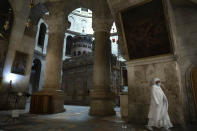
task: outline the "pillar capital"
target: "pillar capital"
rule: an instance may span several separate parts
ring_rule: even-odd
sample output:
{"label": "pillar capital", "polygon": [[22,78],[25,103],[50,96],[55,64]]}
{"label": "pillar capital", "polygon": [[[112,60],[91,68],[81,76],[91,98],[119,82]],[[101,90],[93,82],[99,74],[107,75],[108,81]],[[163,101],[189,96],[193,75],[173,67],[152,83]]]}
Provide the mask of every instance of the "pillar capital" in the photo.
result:
{"label": "pillar capital", "polygon": [[107,18],[101,18],[94,16],[93,15],[93,19],[92,26],[94,31],[97,32],[101,31],[105,32],[110,33],[111,28],[113,23],[113,19]]}
{"label": "pillar capital", "polygon": [[[62,56],[63,50],[62,52],[64,39],[64,34],[66,30],[66,24],[68,24],[65,19],[64,6],[65,5],[61,2],[47,2],[46,5],[48,9],[49,13],[49,15],[45,15],[44,19],[48,25],[49,28],[47,52],[45,63],[44,79],[43,88],[41,91],[32,95],[31,105],[30,112],[35,113],[56,113],[64,111],[64,93],[58,89],[60,89],[61,72],[62,64]],[[45,103],[45,109],[40,107],[43,107],[43,103]],[[36,106],[36,108],[33,107]]]}

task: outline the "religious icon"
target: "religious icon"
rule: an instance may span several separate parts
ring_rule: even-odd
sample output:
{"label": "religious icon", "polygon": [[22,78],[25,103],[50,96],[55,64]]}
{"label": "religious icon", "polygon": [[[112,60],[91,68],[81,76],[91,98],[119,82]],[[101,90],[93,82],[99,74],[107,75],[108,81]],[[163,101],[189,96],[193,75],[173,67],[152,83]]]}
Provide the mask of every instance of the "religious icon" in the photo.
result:
{"label": "religious icon", "polygon": [[10,72],[22,75],[25,75],[26,70],[27,60],[28,54],[23,53],[18,51],[16,51],[15,56],[15,57],[12,67],[12,71]]}

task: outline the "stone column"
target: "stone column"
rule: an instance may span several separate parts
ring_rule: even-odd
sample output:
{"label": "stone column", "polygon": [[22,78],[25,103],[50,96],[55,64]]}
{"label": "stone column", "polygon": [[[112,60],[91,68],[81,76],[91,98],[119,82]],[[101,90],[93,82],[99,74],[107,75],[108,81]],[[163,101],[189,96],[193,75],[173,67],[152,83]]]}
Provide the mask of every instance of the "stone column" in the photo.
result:
{"label": "stone column", "polygon": [[111,48],[110,41],[110,30],[113,22],[111,19],[95,18],[93,15],[93,25],[95,40],[95,44],[94,61],[93,84],[93,88],[90,93],[91,97],[91,102],[90,107],[91,105],[90,111],[90,115],[104,116],[109,115],[114,115],[115,113],[114,109],[113,96],[111,91],[110,90],[110,52]]}
{"label": "stone column", "polygon": [[[8,87],[9,85],[10,80],[12,80],[13,87],[14,86],[16,85],[21,87],[21,81],[13,80],[14,79],[24,79],[25,76],[15,76],[18,74],[12,74],[11,71],[11,67],[15,56],[15,52],[18,51],[28,53],[27,48],[25,51],[24,48],[24,44],[22,40],[23,40],[24,32],[26,27],[26,23],[29,16],[30,10],[30,9],[27,2],[22,1],[18,2],[15,1],[17,0],[10,0],[10,2],[12,5],[13,9],[14,19],[11,31],[11,34],[9,40],[9,44],[8,49],[4,66],[3,75],[3,87]],[[14,3],[11,3],[12,2]]]}
{"label": "stone column", "polygon": [[[9,43],[5,61],[4,65],[3,74],[2,87],[0,90],[0,110],[3,109],[12,109],[14,104],[13,103],[8,101],[8,91],[10,88],[9,84],[11,80],[12,82],[12,91],[18,92],[19,91],[23,92],[27,89],[28,77],[28,64],[30,63],[30,59],[27,59],[27,66],[25,75],[21,75],[14,73],[11,72],[13,63],[15,56],[16,51],[22,52],[27,54],[29,53],[29,49],[24,49],[25,44],[23,40],[24,38],[24,32],[26,27],[26,23],[29,16],[30,10],[28,1],[22,0],[21,1],[15,0],[9,0],[13,10],[14,20],[13,18],[13,23],[11,27],[11,33],[9,39]],[[27,44],[31,44],[31,41],[30,43]]]}
{"label": "stone column", "polygon": [[64,36],[66,28],[65,25],[66,21],[65,20],[64,9],[63,4],[53,2],[55,3],[52,3],[48,4],[49,15],[45,17],[45,21],[46,21],[49,27],[49,35],[48,42],[46,59],[44,77],[43,89],[39,92],[35,93],[31,100],[31,104],[30,111],[32,113],[56,113],[64,111],[64,96],[63,98],[64,93],[60,90],[61,70],[62,66],[62,58],[63,48]]}

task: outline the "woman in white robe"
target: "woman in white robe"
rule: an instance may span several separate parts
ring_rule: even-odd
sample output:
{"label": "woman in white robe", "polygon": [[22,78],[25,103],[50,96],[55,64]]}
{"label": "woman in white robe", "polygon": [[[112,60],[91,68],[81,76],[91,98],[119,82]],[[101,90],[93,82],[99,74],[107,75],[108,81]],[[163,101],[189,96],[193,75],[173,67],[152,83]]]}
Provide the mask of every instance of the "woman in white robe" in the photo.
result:
{"label": "woman in white robe", "polygon": [[148,117],[149,119],[147,127],[149,130],[153,130],[152,126],[153,127],[155,127],[159,128],[163,127],[164,128],[168,131],[169,131],[169,128],[173,127],[173,126],[170,120],[168,113],[168,102],[167,98],[161,88],[160,85],[161,84],[160,79],[156,78],[154,79],[154,83],[152,87],[151,98],[150,107]]}

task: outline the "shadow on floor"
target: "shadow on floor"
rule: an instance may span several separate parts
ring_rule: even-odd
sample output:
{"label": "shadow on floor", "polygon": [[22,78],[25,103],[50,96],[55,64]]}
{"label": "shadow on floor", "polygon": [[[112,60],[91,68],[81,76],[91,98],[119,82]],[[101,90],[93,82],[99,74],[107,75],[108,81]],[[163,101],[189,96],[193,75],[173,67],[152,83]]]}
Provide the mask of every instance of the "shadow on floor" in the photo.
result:
{"label": "shadow on floor", "polygon": [[[89,110],[89,106],[65,106],[66,112],[56,114],[48,115],[40,115],[30,114],[28,113],[29,107],[28,108],[28,104],[26,110],[24,110],[20,111],[20,116],[17,120],[13,121],[12,119],[7,119],[10,118],[10,111],[1,111],[0,114],[0,131],[53,131],[147,131],[145,127],[141,125],[134,125],[128,124],[121,119],[120,114],[120,110],[119,108],[115,108],[116,112],[116,116],[104,117],[95,117],[91,116],[88,114]],[[173,129],[171,130],[173,131],[182,131],[183,129],[177,127]],[[196,131],[197,127],[192,127],[191,129],[187,129],[187,131]],[[162,131],[162,129],[158,129],[160,130],[154,130],[157,131]]]}

